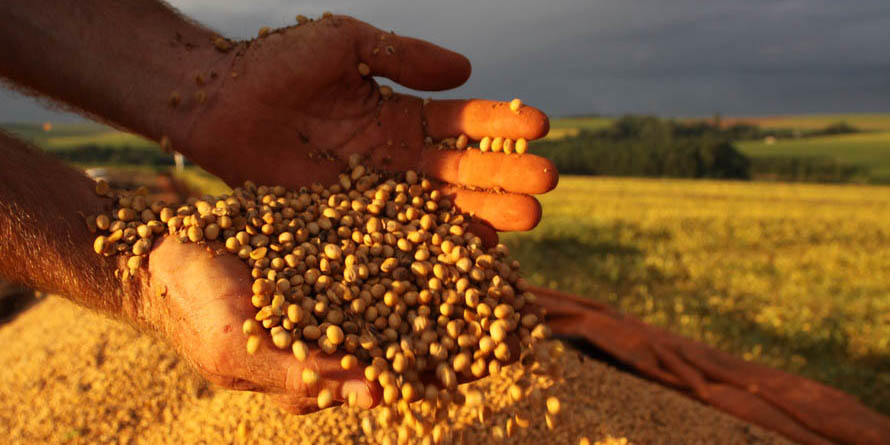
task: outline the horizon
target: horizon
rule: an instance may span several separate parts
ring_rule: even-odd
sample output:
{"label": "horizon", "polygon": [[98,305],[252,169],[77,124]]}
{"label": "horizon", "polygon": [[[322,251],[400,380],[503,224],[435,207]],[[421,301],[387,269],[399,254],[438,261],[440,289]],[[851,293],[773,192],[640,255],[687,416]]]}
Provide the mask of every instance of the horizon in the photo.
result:
{"label": "horizon", "polygon": [[[823,117],[836,116],[840,118],[870,116],[890,116],[890,111],[885,112],[865,112],[861,113],[855,112],[819,112],[787,113],[775,113],[735,115],[716,113],[721,119],[727,118],[736,120],[747,119],[759,119],[801,117]],[[716,114],[708,115],[668,115],[640,112],[628,112],[619,114],[593,113],[587,113],[553,116],[548,116],[551,122],[559,120],[574,119],[619,118],[626,116],[653,116],[663,119],[689,119],[710,120],[714,118]],[[48,123],[55,125],[78,125],[93,124],[113,128],[115,126],[99,121],[93,120],[79,114],[71,114],[72,120],[33,120],[11,121],[0,121],[0,126],[7,125],[37,125]]]}
{"label": "horizon", "polygon": [[[883,77],[890,67],[883,44],[890,35],[890,4],[876,0],[857,2],[854,7],[825,0],[789,0],[743,3],[721,0],[703,4],[690,0],[679,0],[668,5],[652,0],[629,4],[615,0],[556,0],[546,5],[530,0],[458,1],[415,4],[406,0],[383,0],[372,4],[343,0],[298,5],[282,0],[265,0],[248,6],[234,0],[175,0],[170,3],[184,14],[232,38],[252,38],[260,26],[291,26],[297,13],[318,17],[325,10],[352,15],[386,30],[392,29],[400,34],[422,38],[467,55],[473,64],[473,75],[466,85],[446,93],[419,93],[396,86],[397,90],[438,98],[481,97],[507,101],[515,96],[555,117],[583,114],[652,114],[660,116],[744,116],[854,113],[869,114],[890,112],[890,86]],[[80,121],[76,114],[55,110],[0,83],[0,121]]]}

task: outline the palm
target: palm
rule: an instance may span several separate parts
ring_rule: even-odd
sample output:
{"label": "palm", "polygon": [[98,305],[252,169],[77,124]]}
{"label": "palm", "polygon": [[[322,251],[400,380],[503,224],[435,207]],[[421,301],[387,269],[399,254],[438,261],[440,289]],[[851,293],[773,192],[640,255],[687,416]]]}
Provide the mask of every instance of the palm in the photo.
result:
{"label": "palm", "polygon": [[[207,123],[206,131],[217,135],[215,140],[224,142],[232,148],[263,146],[256,159],[238,163],[239,171],[231,173],[237,177],[257,177],[261,175],[287,186],[298,186],[317,181],[329,182],[339,169],[332,162],[314,162],[310,155],[331,151],[342,155],[350,142],[361,142],[364,153],[381,144],[382,132],[374,124],[380,94],[372,83],[361,77],[357,70],[358,58],[352,44],[355,29],[313,24],[287,29],[253,42],[233,68],[239,77],[227,80],[218,98],[232,106],[212,107],[202,121]],[[279,172],[269,173],[270,164],[288,166]],[[245,121],[245,115],[263,118]],[[411,142],[416,145],[422,139],[418,137]],[[419,128],[419,114],[415,113],[416,123]],[[300,175],[287,174],[298,170]]]}
{"label": "palm", "polygon": [[[526,106],[519,114],[510,112],[505,104],[486,101],[433,101],[425,106],[420,98],[397,94],[383,101],[375,81],[358,73],[359,62],[368,63],[374,76],[385,76],[414,89],[439,90],[459,86],[469,75],[470,65],[462,56],[419,40],[392,35],[347,17],[335,17],[310,24],[289,28],[252,42],[232,66],[237,77],[223,76],[223,84],[195,125],[188,140],[201,165],[234,185],[248,179],[294,187],[317,182],[334,183],[350,154],[362,153],[372,166],[391,171],[416,169],[453,186],[447,189],[460,207],[500,230],[524,230],[533,227],[541,216],[537,200],[525,194],[546,192],[555,186],[557,173],[550,162],[533,155],[518,156],[472,151],[445,151],[423,147],[426,135],[439,139],[465,134],[474,140],[489,135],[532,139],[542,136],[548,129],[547,119],[540,111]],[[463,187],[505,190],[516,194],[495,194],[467,190]]]}
{"label": "palm", "polygon": [[[345,401],[347,392],[359,392],[359,405],[368,407],[379,401],[379,388],[368,384],[363,378],[361,370],[345,371],[340,368],[338,355],[328,356],[314,350],[307,362],[300,362],[289,351],[277,349],[266,336],[256,354],[250,355],[246,351],[241,325],[245,319],[253,317],[257,310],[250,304],[251,284],[249,273],[245,265],[233,255],[213,255],[206,246],[179,243],[170,236],[158,243],[152,253],[149,268],[153,292],[148,312],[150,320],[201,373],[211,381],[227,388],[268,392],[285,410],[302,414],[317,409],[315,397],[321,388],[330,388],[338,401]],[[308,388],[299,378],[305,365],[315,370],[323,377],[319,384]]]}

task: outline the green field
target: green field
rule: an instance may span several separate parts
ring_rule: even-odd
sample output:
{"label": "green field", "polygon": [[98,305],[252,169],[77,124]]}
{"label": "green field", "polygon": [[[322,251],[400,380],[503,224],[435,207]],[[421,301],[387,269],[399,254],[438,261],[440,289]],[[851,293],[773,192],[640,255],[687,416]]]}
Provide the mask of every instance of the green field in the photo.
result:
{"label": "green field", "polygon": [[541,197],[544,213],[543,222],[531,232],[508,234],[502,237],[522,262],[524,274],[537,284],[588,296],[654,323],[743,357],[819,380],[856,395],[867,404],[890,415],[890,323],[890,187],[728,182],[697,180],[666,180],[564,177],[555,191]]}
{"label": "green field", "polygon": [[741,122],[755,124],[767,129],[789,128],[803,130],[817,130],[842,121],[864,131],[890,131],[890,114],[813,114],[811,115],[765,116],[743,117],[728,117],[721,119],[723,125],[729,125]]}
{"label": "green field", "polygon": [[[832,136],[806,137],[795,139],[780,139],[771,144],[764,141],[736,141],[735,146],[746,155],[753,158],[762,157],[816,157],[833,159],[842,164],[853,165],[863,168],[864,173],[855,180],[862,182],[890,184],[890,114],[828,114],[822,115],[773,116],[767,117],[727,117],[720,119],[724,126],[742,122],[760,125],[763,129],[775,129],[818,130],[843,121],[864,132],[860,133]],[[572,136],[582,129],[597,129],[607,127],[613,119],[606,117],[581,117],[579,118],[561,118],[553,119],[551,132],[547,138],[554,139]],[[702,120],[698,118],[685,118],[679,120],[688,121]]]}
{"label": "green field", "polygon": [[51,131],[43,131],[41,124],[31,123],[8,123],[0,124],[0,128],[12,133],[22,138],[32,141],[41,141],[50,136],[61,136],[59,137],[92,135],[111,130],[110,128],[100,124],[89,122],[82,123],[60,124],[53,124]]}
{"label": "green field", "polygon": [[[890,131],[890,114],[814,114],[810,115],[762,116],[736,117],[721,117],[721,123],[725,126],[741,123],[745,123],[757,125],[765,129],[785,129],[814,130],[821,129],[840,122],[844,122],[864,131]],[[559,117],[551,119],[551,130],[557,130],[563,135],[568,134],[572,131],[576,132],[580,129],[590,129],[594,130],[606,127],[611,124],[614,118],[607,116],[595,116],[585,117]],[[680,121],[693,122],[706,120],[713,121],[711,117],[703,118],[694,117],[690,118],[679,118]],[[549,137],[555,137],[552,133]]]}
{"label": "green field", "polygon": [[[65,150],[80,146],[91,145],[107,147],[156,148],[160,150],[158,144],[133,134],[122,132],[100,124],[92,123],[80,123],[76,124],[55,124],[50,132],[44,131],[39,124],[0,124],[0,128],[26,140],[50,152]],[[183,172],[173,174],[185,182],[189,186],[205,193],[220,194],[231,190],[218,178],[195,166],[186,166]],[[109,166],[118,171],[138,173],[148,171],[157,171],[166,167],[135,166],[125,165],[115,165]],[[77,164],[81,169],[98,166],[91,164]]]}
{"label": "green field", "polygon": [[0,128],[29,141],[42,148],[49,150],[59,150],[88,145],[93,145],[111,147],[117,147],[128,146],[138,148],[157,147],[157,144],[138,136],[96,123],[87,122],[74,124],[54,124],[50,131],[44,131],[39,124],[0,124]]}
{"label": "green field", "polygon": [[552,119],[550,123],[551,125],[550,132],[546,138],[549,139],[557,139],[576,135],[581,130],[597,130],[608,127],[615,120],[611,117],[599,116],[592,116],[588,117],[565,117]]}
{"label": "green field", "polygon": [[115,147],[125,146],[136,147],[158,147],[158,144],[138,136],[114,130],[110,130],[90,134],[57,136],[53,135],[43,139],[45,146],[55,150],[61,150],[86,145],[112,146]]}
{"label": "green field", "polygon": [[834,159],[842,163],[860,166],[867,169],[867,173],[863,180],[878,183],[890,183],[890,131],[876,131],[843,135],[793,139],[780,139],[771,144],[764,141],[742,141],[736,142],[736,147],[745,154],[751,157],[821,157]]}

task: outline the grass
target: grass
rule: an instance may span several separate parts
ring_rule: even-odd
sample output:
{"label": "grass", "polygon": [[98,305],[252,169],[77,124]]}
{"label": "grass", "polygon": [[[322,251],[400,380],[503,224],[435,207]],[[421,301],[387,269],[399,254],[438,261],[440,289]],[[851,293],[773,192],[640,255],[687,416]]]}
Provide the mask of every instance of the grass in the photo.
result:
{"label": "grass", "polygon": [[[809,115],[760,116],[742,117],[721,117],[722,125],[729,125],[737,123],[746,123],[758,125],[765,129],[785,129],[814,130],[821,129],[840,122],[844,122],[864,131],[890,132],[890,114],[813,114]],[[551,120],[551,131],[547,138],[554,139],[575,135],[581,129],[589,129],[594,130],[604,128],[611,124],[614,118],[606,116],[588,116],[555,118]],[[681,121],[690,121],[711,120],[711,116],[706,118],[680,118]]]}
{"label": "grass", "polygon": [[[155,143],[134,134],[119,131],[101,124],[88,122],[73,124],[55,124],[50,132],[44,131],[39,124],[0,124],[0,128],[29,141],[42,148],[49,151],[59,151],[86,145],[94,145],[106,147],[117,147],[128,146],[134,148],[153,148],[159,146]],[[174,174],[188,185],[205,193],[218,194],[227,192],[231,190],[224,182],[199,167],[190,166],[185,168],[183,172]],[[133,172],[158,171],[163,167],[157,167],[122,165],[114,165],[74,164],[80,168],[102,167],[125,172]]]}
{"label": "grass", "polygon": [[834,159],[842,163],[857,165],[867,169],[867,180],[871,182],[890,183],[890,131],[883,131],[831,136],[827,136],[799,139],[781,139],[772,144],[768,144],[763,141],[740,141],[735,143],[736,147],[745,154],[751,157],[824,157]]}
{"label": "grass", "polygon": [[871,407],[890,415],[890,322],[890,187],[848,185],[844,186],[704,181],[563,177],[557,190],[542,197],[544,221],[534,231],[502,236],[532,282],[606,302],[647,321],[748,359],[809,377],[854,394]]}
{"label": "grass", "polygon": [[183,172],[174,175],[184,181],[188,186],[205,194],[218,195],[226,193],[231,193],[231,188],[226,185],[222,180],[215,176],[198,167],[186,167]]}
{"label": "grass", "polygon": [[54,124],[50,131],[44,131],[39,124],[0,124],[1,128],[46,150],[62,150],[85,145],[95,145],[109,147],[117,147],[128,146],[136,148],[157,147],[157,144],[134,134],[123,132],[98,123],[86,122],[88,123],[64,124]]}
{"label": "grass", "polygon": [[76,135],[54,136],[45,137],[43,141],[47,149],[54,150],[62,150],[87,145],[92,145],[118,147],[124,146],[137,147],[158,147],[157,143],[135,135],[113,130],[90,134]]}
{"label": "grass", "polygon": [[101,167],[114,173],[122,175],[148,173],[157,173],[163,171],[169,171],[177,178],[181,180],[191,189],[199,192],[203,194],[209,194],[216,195],[231,192],[231,188],[227,185],[219,178],[199,167],[195,166],[186,166],[182,172],[177,172],[172,168],[148,166],[116,165],[80,163],[75,163],[74,166],[84,170],[91,168]]}
{"label": "grass", "polygon": [[611,117],[599,116],[592,116],[588,117],[565,117],[552,119],[550,123],[550,131],[545,139],[559,139],[572,136],[577,135],[579,131],[583,129],[590,130],[596,130],[608,127],[615,120]]}
{"label": "grass", "polygon": [[807,115],[766,116],[750,117],[726,117],[722,119],[724,125],[742,122],[755,124],[767,129],[789,128],[803,130],[812,130],[821,129],[840,122],[845,122],[864,131],[890,131],[890,114],[813,114]]}
{"label": "grass", "polygon": [[[863,168],[864,172],[863,176],[856,179],[861,182],[890,184],[890,114],[816,114],[810,115],[771,116],[761,117],[723,117],[722,121],[724,125],[745,122],[759,125],[765,129],[775,128],[807,130],[821,129],[839,122],[845,122],[863,131],[863,133],[794,139],[782,139],[773,144],[768,144],[763,141],[738,141],[734,144],[745,154],[751,157],[819,157],[835,159],[841,163],[855,165]],[[546,139],[558,139],[575,135],[582,129],[599,129],[610,125],[613,119],[609,117],[588,117],[556,118],[551,123],[551,130]],[[699,120],[696,118],[688,118],[680,120]]]}
{"label": "grass", "polygon": [[52,136],[68,136],[89,135],[109,130],[109,127],[97,123],[87,122],[82,123],[53,124],[52,130],[48,132],[43,130],[41,124],[31,123],[8,123],[0,124],[1,128],[29,141],[41,141],[47,137]]}

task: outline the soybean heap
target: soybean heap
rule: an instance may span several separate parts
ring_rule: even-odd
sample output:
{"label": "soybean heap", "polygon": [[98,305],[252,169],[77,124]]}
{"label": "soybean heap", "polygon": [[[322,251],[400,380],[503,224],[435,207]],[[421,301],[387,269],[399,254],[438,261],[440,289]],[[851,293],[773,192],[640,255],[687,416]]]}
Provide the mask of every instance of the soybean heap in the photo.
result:
{"label": "soybean heap", "polygon": [[[341,365],[345,370],[364,365],[364,378],[383,387],[384,422],[393,425],[400,420],[399,438],[413,434],[438,443],[447,432],[439,421],[446,419],[450,403],[478,405],[480,422],[492,415],[473,392],[467,396],[457,390],[457,383],[499,373],[502,367],[517,360],[532,372],[559,374],[558,365],[549,360],[552,346],[542,346],[551,333],[544,322],[544,313],[519,273],[519,261],[509,260],[506,246],[484,247],[481,239],[467,230],[473,216],[463,214],[427,179],[412,171],[388,177],[364,167],[358,155],[353,155],[337,184],[327,187],[317,184],[297,190],[246,183],[228,195],[191,199],[179,206],[147,202],[144,190],[130,192],[111,190],[104,182],[97,183],[97,193],[114,199],[114,212],[86,218],[90,229],[99,233],[93,246],[98,254],[127,256],[125,277],[143,265],[155,237],[169,235],[190,243],[223,242],[226,250],[248,264],[253,281],[251,301],[257,314],[243,323],[247,351],[254,354],[267,334],[276,348],[291,349],[298,360],[305,360],[311,347],[342,356]],[[559,405],[556,399],[547,401],[546,425],[553,429]],[[329,390],[322,389],[317,398],[319,408],[327,408],[334,400]],[[516,401],[523,396],[524,386],[520,380],[509,389]],[[310,385],[320,377],[307,366],[301,377]],[[529,426],[527,419],[509,419],[506,429]]]}

